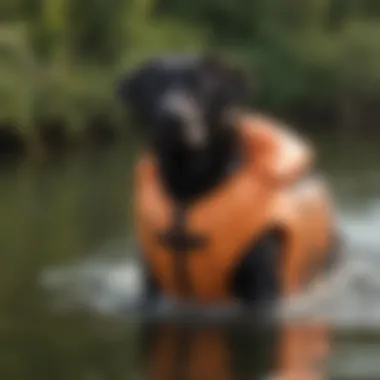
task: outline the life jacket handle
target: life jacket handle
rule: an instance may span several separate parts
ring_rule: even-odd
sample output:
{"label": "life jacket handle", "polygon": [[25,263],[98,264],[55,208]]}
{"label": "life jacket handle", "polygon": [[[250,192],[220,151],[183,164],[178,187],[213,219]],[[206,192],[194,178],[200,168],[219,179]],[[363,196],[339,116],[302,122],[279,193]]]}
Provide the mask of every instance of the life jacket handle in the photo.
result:
{"label": "life jacket handle", "polygon": [[314,160],[314,152],[311,145],[292,131],[288,131],[286,126],[279,125],[279,123],[267,117],[254,115],[242,118],[241,123],[242,142],[246,147],[251,162],[253,167],[253,173],[257,173],[272,186],[279,187],[285,187],[296,181],[305,174],[309,172]]}

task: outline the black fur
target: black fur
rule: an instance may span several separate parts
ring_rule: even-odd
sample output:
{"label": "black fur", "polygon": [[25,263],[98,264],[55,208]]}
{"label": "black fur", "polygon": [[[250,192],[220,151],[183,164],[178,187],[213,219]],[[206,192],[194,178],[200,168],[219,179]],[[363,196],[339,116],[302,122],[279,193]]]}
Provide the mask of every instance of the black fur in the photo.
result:
{"label": "black fur", "polygon": [[281,266],[281,250],[283,243],[281,236],[277,231],[270,231],[258,240],[248,246],[246,252],[242,255],[243,258],[237,267],[230,286],[236,299],[241,300],[244,304],[269,305],[274,301],[281,292],[281,287],[279,281],[279,269]]}
{"label": "black fur", "polygon": [[[121,82],[119,92],[124,103],[129,104],[142,131],[155,153],[158,160],[163,179],[173,196],[181,202],[189,202],[210,189],[226,174],[230,163],[238,156],[238,148],[234,129],[225,118],[226,112],[236,106],[242,105],[245,101],[247,91],[245,79],[239,71],[216,59],[210,58],[175,57],[166,57],[149,61]],[[186,141],[186,130],[189,126],[182,120],[180,115],[173,116],[162,110],[162,102],[165,96],[175,91],[193,99],[195,106],[201,117],[201,122],[205,130],[206,142],[202,148],[195,148]]]}
{"label": "black fur", "polygon": [[[141,130],[157,159],[164,183],[175,200],[181,204],[189,204],[199,196],[212,189],[232,171],[241,158],[239,145],[235,127],[226,115],[236,107],[245,106],[248,94],[247,81],[239,70],[218,59],[207,57],[181,57],[175,56],[154,59],[146,63],[121,81],[118,91],[123,102],[129,105]],[[279,250],[272,237],[248,247],[244,260],[238,269],[232,285],[237,297],[245,302],[250,303],[265,299],[271,299],[278,294],[276,264]],[[205,137],[199,146],[192,143],[186,138],[189,126],[186,114],[168,112],[163,99],[168,99],[168,94],[179,94],[185,99],[191,99],[192,111],[197,115]],[[149,280],[151,296],[159,291],[157,282]]]}

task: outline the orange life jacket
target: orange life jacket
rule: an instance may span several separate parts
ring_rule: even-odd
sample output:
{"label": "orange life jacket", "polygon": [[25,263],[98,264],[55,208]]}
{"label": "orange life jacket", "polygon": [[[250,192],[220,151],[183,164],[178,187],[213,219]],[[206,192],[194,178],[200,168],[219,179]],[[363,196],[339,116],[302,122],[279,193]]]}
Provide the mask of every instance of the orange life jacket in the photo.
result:
{"label": "orange life jacket", "polygon": [[[308,170],[313,160],[313,152],[307,144],[268,118],[253,115],[242,118],[239,128],[245,159],[245,163],[219,186],[196,201],[186,211],[186,234],[193,237],[195,241],[205,239],[205,244],[196,244],[185,253],[179,254],[160,242],[158,237],[159,233],[170,230],[173,223],[174,201],[162,186],[154,157],[147,155],[138,162],[135,194],[136,230],[138,241],[147,262],[164,293],[176,297],[185,297],[178,285],[178,278],[186,275],[191,283],[191,297],[198,302],[213,303],[231,302],[230,282],[236,268],[244,253],[244,249],[271,227],[281,228],[286,238],[282,262],[280,270],[284,294],[288,295],[298,291],[305,278],[306,274],[326,249],[331,225],[329,205],[322,184],[315,183],[306,190],[307,186],[301,186],[298,181]],[[186,274],[175,268],[178,260],[185,260]]]}

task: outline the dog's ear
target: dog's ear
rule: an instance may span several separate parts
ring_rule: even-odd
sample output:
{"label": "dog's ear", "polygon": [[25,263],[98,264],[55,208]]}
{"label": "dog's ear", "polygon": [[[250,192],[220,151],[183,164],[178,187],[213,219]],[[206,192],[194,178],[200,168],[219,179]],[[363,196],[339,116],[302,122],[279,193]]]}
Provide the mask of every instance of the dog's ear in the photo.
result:
{"label": "dog's ear", "polygon": [[146,79],[149,74],[148,70],[145,68],[141,68],[133,71],[125,75],[119,82],[117,86],[117,94],[120,99],[125,106],[128,106],[140,108],[146,103],[149,92],[149,84]]}
{"label": "dog's ear", "polygon": [[158,68],[153,63],[149,63],[125,75],[119,82],[117,86],[117,95],[125,106],[129,107],[134,115],[141,121],[145,120],[150,116],[146,113],[151,110],[155,100],[160,93],[162,81],[162,74]]}
{"label": "dog's ear", "polygon": [[248,101],[250,89],[249,87],[247,78],[240,69],[220,58],[215,56],[206,56],[203,60],[202,65],[210,81],[215,81],[220,96],[229,104],[233,106],[243,106]]}
{"label": "dog's ear", "polygon": [[116,86],[116,95],[121,101],[123,105],[127,106],[131,104],[136,102],[136,86],[138,83],[138,77],[134,71],[133,73],[129,73],[123,76],[118,82]]}

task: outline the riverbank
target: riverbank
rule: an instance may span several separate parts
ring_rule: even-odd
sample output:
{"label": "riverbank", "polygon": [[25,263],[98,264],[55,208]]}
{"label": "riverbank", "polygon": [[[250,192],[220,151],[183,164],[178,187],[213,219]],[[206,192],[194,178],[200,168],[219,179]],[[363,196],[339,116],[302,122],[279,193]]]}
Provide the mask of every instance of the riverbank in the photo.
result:
{"label": "riverbank", "polygon": [[[26,57],[22,58],[13,52],[8,52],[7,59],[0,61],[0,161],[5,157],[25,155],[36,155],[63,152],[73,149],[84,149],[88,147],[106,145],[125,139],[130,139],[133,133],[127,113],[116,97],[115,90],[117,80],[123,71],[119,65],[99,66],[69,63],[52,64],[32,63]],[[275,91],[269,91],[268,83],[260,85],[258,97],[252,100],[254,108],[273,114],[295,126],[304,133],[319,133],[338,134],[343,137],[352,136],[356,137],[365,133],[377,132],[375,127],[380,119],[379,105],[374,96],[369,99],[357,93],[337,99],[333,98],[323,99],[311,91],[308,98],[296,99],[287,103],[279,103],[273,102]],[[242,65],[244,71],[249,73],[250,69]]]}
{"label": "riverbank", "polygon": [[126,113],[115,98],[114,89],[117,76],[112,69],[87,67],[73,68],[68,66],[52,67],[44,67],[40,66],[33,71],[29,68],[24,72],[17,66],[8,65],[6,69],[0,67],[1,76],[0,87],[0,157],[23,154],[32,155],[44,153],[65,151],[72,148],[82,148],[87,146],[108,144],[128,136]]}
{"label": "riverbank", "polygon": [[[29,126],[21,125],[14,119],[0,121],[0,164],[4,161],[21,157],[41,157],[108,146],[116,145],[123,141],[128,142],[136,139],[135,131],[130,126],[130,121],[119,109],[118,114],[112,114],[112,108],[105,110],[98,109],[88,113],[84,113],[75,122],[61,113],[44,118],[36,117],[34,124]],[[322,135],[341,140],[354,140],[358,138],[367,138],[374,135],[379,138],[379,131],[365,123],[365,118],[357,117],[360,122],[340,127],[337,123],[338,115],[314,112],[306,113],[301,111],[296,113],[284,113],[267,110],[268,114],[273,114],[282,120],[284,120],[305,135]],[[367,115],[373,126],[377,125],[376,120],[371,119],[371,115]]]}

